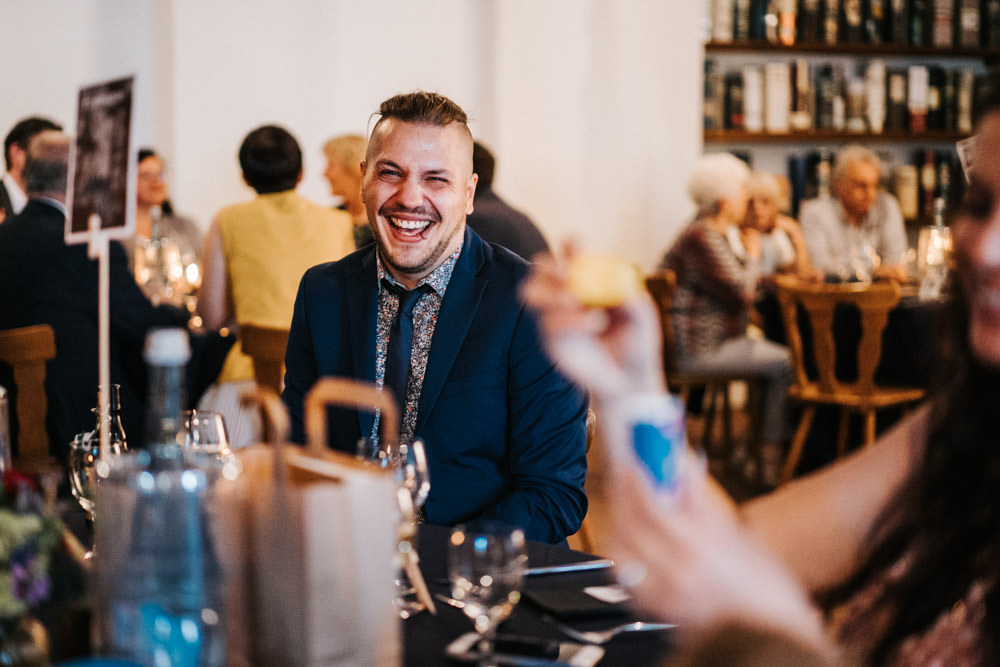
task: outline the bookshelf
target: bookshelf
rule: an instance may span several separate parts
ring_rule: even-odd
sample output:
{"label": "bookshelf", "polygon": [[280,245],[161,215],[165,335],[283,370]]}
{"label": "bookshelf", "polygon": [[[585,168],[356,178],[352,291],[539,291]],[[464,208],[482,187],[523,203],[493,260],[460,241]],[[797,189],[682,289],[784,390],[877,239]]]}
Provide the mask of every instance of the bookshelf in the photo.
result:
{"label": "bookshelf", "polygon": [[[789,177],[792,189],[792,213],[796,215],[799,201],[816,195],[814,170],[818,153],[830,156],[849,142],[867,145],[882,157],[886,167],[885,184],[902,200],[905,193],[897,192],[897,184],[916,183],[918,207],[906,215],[911,232],[930,218],[923,179],[929,153],[933,153],[938,171],[943,164],[951,174],[940,178],[952,184],[945,197],[950,204],[960,196],[963,185],[954,144],[970,135],[970,103],[962,113],[954,97],[945,100],[940,75],[945,71],[953,94],[959,78],[965,77],[964,85],[971,89],[972,81],[984,73],[990,64],[1000,63],[1000,48],[911,46],[888,43],[796,43],[787,45],[764,40],[742,40],[726,42],[705,42],[705,60],[714,66],[716,103],[722,106],[721,122],[709,118],[709,94],[712,83],[706,67],[704,147],[709,151],[727,150],[747,158],[754,168]],[[792,89],[787,98],[791,114],[804,99],[806,124],[784,121],[781,130],[759,116],[754,127],[730,123],[729,77],[742,78],[748,69],[763,71],[771,64],[789,63]],[[931,71],[936,104],[949,105],[947,116],[937,113],[926,128],[910,117],[910,68]],[[890,76],[906,75],[906,97],[901,106],[897,94],[894,122],[888,122],[889,110],[884,110],[882,127],[873,127],[867,97],[871,92],[867,68],[871,62],[879,62],[884,81],[875,84],[886,105],[890,103]],[[818,85],[817,74],[821,67],[837,70],[841,115],[837,123],[820,122]],[[858,113],[858,104],[849,101],[848,87],[851,80],[864,82],[863,112]],[[758,89],[756,105],[766,107],[774,101],[762,99],[765,93]],[[796,88],[805,82],[806,95],[797,97]],[[845,121],[844,114],[853,103],[853,118]],[[794,167],[795,160],[807,162],[805,181],[801,163]],[[796,82],[796,66],[807,73]],[[966,90],[967,101],[971,103],[971,90]],[[723,80],[720,98],[719,78]]]}
{"label": "bookshelf", "polygon": [[929,130],[919,134],[915,134],[902,130],[890,130],[879,133],[816,129],[812,130],[781,132],[748,132],[744,130],[703,130],[703,140],[705,144],[775,144],[820,143],[829,144],[858,142],[863,143],[926,143],[930,144],[953,143],[967,137],[968,133],[945,130]]}
{"label": "bookshelf", "polygon": [[787,45],[761,40],[744,40],[737,42],[708,42],[704,45],[706,54],[740,53],[765,51],[773,55],[784,54],[811,54],[859,56],[893,56],[917,59],[928,59],[941,58],[950,59],[959,58],[978,59],[989,65],[1000,63],[1000,49],[989,47],[968,47],[954,46],[946,48],[922,46],[899,45],[885,42],[876,44],[860,43],[835,44],[819,43],[798,43]]}

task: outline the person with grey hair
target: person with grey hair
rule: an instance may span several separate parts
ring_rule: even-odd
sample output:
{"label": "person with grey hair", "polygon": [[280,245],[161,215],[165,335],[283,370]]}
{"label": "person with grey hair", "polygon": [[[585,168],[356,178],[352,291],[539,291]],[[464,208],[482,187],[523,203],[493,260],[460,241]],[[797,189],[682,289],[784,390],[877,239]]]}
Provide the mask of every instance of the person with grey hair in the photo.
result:
{"label": "person with grey hair", "polygon": [[[94,428],[93,412],[98,380],[98,262],[88,257],[86,244],[67,245],[64,240],[68,163],[71,141],[65,133],[50,129],[38,133],[27,147],[23,178],[29,200],[21,213],[0,224],[0,324],[0,330],[45,323],[54,327],[56,358],[47,363],[46,394],[48,409],[47,425],[51,455],[65,462],[73,435]],[[146,381],[142,350],[146,332],[153,326],[184,326],[187,314],[168,306],[154,307],[133,280],[122,244],[112,241],[108,253],[110,333],[110,380],[121,386],[122,417],[131,448],[141,447],[145,437],[144,421]]]}
{"label": "person with grey hair", "polygon": [[803,233],[813,264],[830,278],[846,281],[864,281],[876,278],[885,278],[906,281],[905,255],[907,244],[903,218],[895,197],[880,187],[881,161],[875,153],[865,147],[855,144],[846,146],[836,156],[831,176],[831,185],[834,196],[809,200],[802,205],[800,217]]}
{"label": "person with grey hair", "polygon": [[[789,435],[785,400],[792,381],[792,366],[788,349],[781,345],[747,335],[749,320],[761,277],[761,251],[759,235],[749,238],[745,247],[740,243],[738,230],[747,213],[749,168],[732,154],[710,154],[699,159],[690,176],[688,191],[698,210],[695,218],[680,235],[663,258],[661,266],[675,272],[676,286],[671,314],[675,343],[675,355],[679,369],[686,372],[743,372],[761,377],[763,389],[761,439],[766,451],[780,450]],[[760,472],[769,481],[775,481],[776,469]]]}
{"label": "person with grey hair", "polygon": [[797,221],[781,212],[787,202],[787,197],[782,192],[778,179],[771,173],[756,171],[751,174],[748,184],[749,201],[746,216],[741,226],[741,236],[747,245],[747,236],[760,235],[762,269],[765,274],[790,273],[807,280],[821,280],[824,275],[812,266],[802,233]]}

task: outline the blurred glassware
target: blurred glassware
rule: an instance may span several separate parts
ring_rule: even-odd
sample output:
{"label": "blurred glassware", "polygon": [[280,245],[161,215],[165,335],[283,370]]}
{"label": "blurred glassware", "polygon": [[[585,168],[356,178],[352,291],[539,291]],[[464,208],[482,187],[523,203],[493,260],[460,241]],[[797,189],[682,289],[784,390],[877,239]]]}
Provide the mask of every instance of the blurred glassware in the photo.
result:
{"label": "blurred glassware", "polygon": [[395,604],[401,618],[405,619],[424,609],[426,603],[421,599],[407,571],[413,571],[417,560],[416,549],[416,523],[421,519],[421,509],[429,494],[430,482],[426,454],[423,441],[417,438],[411,444],[381,445],[369,438],[362,438],[357,442],[356,455],[360,458],[371,460],[381,467],[393,469],[401,493],[398,497],[400,509],[400,534],[395,582],[397,593]]}
{"label": "blurred glassware", "polygon": [[921,299],[935,299],[939,297],[946,281],[951,262],[952,245],[951,230],[942,224],[922,227],[918,238],[917,261],[917,269],[920,282],[919,295]]}
{"label": "blurred glassware", "polygon": [[462,611],[474,622],[475,631],[480,635],[479,666],[493,665],[493,641],[498,625],[508,617],[520,599],[520,591],[527,562],[526,542],[523,530],[500,522],[487,520],[467,525],[458,525],[452,531],[448,546],[448,568],[453,598],[463,603]]}
{"label": "blurred glassware", "polygon": [[143,665],[221,667],[226,664],[223,572],[219,556],[219,532],[213,524],[216,487],[203,469],[171,466],[146,450],[115,458],[98,488],[97,505],[101,520],[96,524],[97,608],[101,616],[99,649],[103,654],[128,659]]}
{"label": "blurred glassware", "polygon": [[[92,522],[95,518],[94,511],[100,454],[100,431],[102,419],[99,406],[92,409],[97,423],[92,431],[76,435],[70,445],[68,464],[71,493],[85,511]],[[120,385],[114,383],[110,388],[108,412],[103,419],[108,422],[109,447],[108,452],[113,456],[119,456],[128,451],[126,436],[121,419]]]}
{"label": "blurred glassware", "polygon": [[218,412],[192,409],[184,412],[183,443],[185,460],[193,466],[220,473],[225,466],[237,465],[237,461],[232,449],[223,415]]}

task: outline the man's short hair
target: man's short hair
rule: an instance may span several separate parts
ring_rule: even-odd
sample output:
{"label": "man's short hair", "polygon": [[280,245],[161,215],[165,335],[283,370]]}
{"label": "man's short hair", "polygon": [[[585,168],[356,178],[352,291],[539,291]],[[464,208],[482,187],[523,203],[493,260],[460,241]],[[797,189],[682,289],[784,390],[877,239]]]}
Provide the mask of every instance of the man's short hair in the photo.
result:
{"label": "man's short hair", "polygon": [[29,143],[24,170],[25,190],[28,195],[62,192],[67,191],[67,179],[70,145],[69,137],[60,131],[49,129],[36,134]]}
{"label": "man's short hair", "polygon": [[348,134],[335,137],[327,141],[323,147],[324,154],[330,161],[343,167],[358,170],[360,165],[365,159],[367,140],[361,135]]}
{"label": "man's short hair", "polygon": [[437,93],[422,91],[396,95],[384,101],[376,114],[379,118],[372,130],[371,135],[373,136],[382,122],[388,119],[397,119],[404,122],[425,124],[443,127],[453,123],[460,123],[468,133],[471,141],[471,133],[468,128],[468,117],[464,110],[450,99]]}
{"label": "man's short hair", "polygon": [[478,176],[478,188],[490,188],[494,179],[495,169],[495,158],[489,149],[478,141],[473,143],[473,170]]}
{"label": "man's short hair", "polygon": [[866,162],[872,165],[881,172],[881,160],[875,152],[859,144],[849,144],[840,150],[835,157],[831,173],[831,182],[839,182],[844,176],[849,166],[857,162]]}
{"label": "man's short hair", "polygon": [[395,118],[406,122],[421,123],[439,126],[443,126],[456,122],[467,125],[468,121],[467,114],[455,102],[444,96],[436,93],[423,91],[396,95],[382,102],[378,112],[380,116],[379,123],[386,119]]}
{"label": "man's short hair", "polygon": [[288,131],[276,125],[264,125],[250,132],[244,140],[239,151],[239,161],[246,181],[259,195],[295,189],[302,170],[302,154],[298,143]]}
{"label": "man's short hair", "polygon": [[44,117],[32,116],[23,119],[16,123],[6,136],[4,143],[4,153],[6,168],[11,169],[10,149],[12,145],[16,144],[26,151],[32,138],[41,132],[47,130],[53,130],[62,131],[62,126]]}

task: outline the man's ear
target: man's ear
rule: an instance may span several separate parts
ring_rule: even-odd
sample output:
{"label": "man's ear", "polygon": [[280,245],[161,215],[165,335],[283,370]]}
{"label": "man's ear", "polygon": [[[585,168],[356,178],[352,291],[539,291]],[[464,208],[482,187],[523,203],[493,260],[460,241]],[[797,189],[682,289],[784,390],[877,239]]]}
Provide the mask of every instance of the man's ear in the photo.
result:
{"label": "man's ear", "polygon": [[476,188],[478,181],[478,174],[473,173],[470,178],[468,186],[466,213],[468,215],[473,213],[474,206],[473,205]]}

